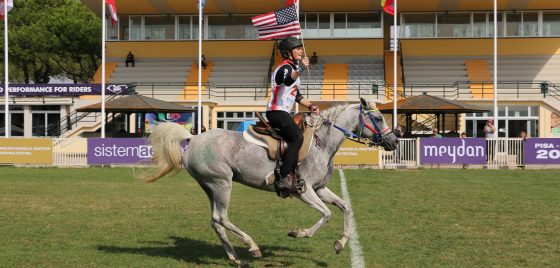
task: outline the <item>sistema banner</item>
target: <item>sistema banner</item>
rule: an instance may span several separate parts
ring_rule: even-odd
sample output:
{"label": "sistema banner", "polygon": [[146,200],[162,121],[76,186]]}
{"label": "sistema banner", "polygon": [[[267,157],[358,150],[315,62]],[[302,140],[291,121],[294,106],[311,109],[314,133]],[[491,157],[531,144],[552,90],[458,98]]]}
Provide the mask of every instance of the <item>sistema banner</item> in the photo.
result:
{"label": "sistema banner", "polygon": [[420,159],[422,164],[487,164],[487,144],[485,139],[481,138],[469,138],[465,139],[453,138],[424,138],[420,140]]}
{"label": "sistema banner", "polygon": [[149,143],[149,139],[137,138],[89,138],[87,142],[87,160],[89,165],[112,164],[149,164],[153,155],[152,147]]}
{"label": "sistema banner", "polygon": [[[92,95],[101,95],[101,84],[14,84],[9,86],[9,96],[69,96]],[[105,92],[108,95],[128,95],[132,92],[131,85],[125,84],[107,84]],[[0,94],[4,95],[4,86],[3,83],[0,87]]]}

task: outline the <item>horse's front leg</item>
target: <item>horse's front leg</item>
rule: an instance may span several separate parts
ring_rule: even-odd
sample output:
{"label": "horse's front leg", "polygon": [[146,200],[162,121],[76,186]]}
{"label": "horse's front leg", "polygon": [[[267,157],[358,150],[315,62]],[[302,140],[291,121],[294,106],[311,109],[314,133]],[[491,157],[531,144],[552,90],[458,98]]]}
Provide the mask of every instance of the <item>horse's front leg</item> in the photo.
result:
{"label": "horse's front leg", "polygon": [[343,213],[344,220],[343,231],[340,239],[335,242],[335,250],[337,254],[341,252],[344,248],[347,241],[350,236],[349,230],[350,218],[351,211],[346,201],[345,201],[339,197],[326,187],[317,190],[316,192],[320,199],[325,202],[334,205],[340,209]]}
{"label": "horse's front leg", "polygon": [[288,235],[292,237],[312,237],[317,230],[330,219],[331,212],[316,194],[311,185],[307,185],[307,191],[299,196],[297,197],[307,204],[318,211],[322,214],[322,218],[316,223],[308,229],[297,228],[293,228]]}

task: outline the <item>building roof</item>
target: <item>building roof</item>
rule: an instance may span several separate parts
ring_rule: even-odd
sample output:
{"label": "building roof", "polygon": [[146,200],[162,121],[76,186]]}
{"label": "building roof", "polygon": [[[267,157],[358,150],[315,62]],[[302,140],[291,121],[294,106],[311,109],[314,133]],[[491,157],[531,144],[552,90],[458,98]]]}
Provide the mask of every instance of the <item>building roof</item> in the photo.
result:
{"label": "building roof", "polygon": [[[409,113],[414,114],[455,114],[473,112],[486,112],[489,110],[478,106],[472,105],[457,101],[445,99],[439,97],[427,95],[420,95],[396,101],[397,103],[397,114],[405,114]],[[382,104],[383,105],[378,105],[378,109],[382,112],[393,112],[393,102]]]}
{"label": "building roof", "polygon": [[[130,96],[119,97],[105,102],[105,111],[108,112],[128,113],[141,112],[192,112],[196,110],[180,105],[168,102],[139,95],[128,95]],[[101,103],[94,104],[76,109],[79,112],[101,112]]]}
{"label": "building roof", "polygon": [[[161,15],[172,14],[198,14],[197,5],[198,1],[194,0],[117,0],[116,2],[118,14],[127,15],[143,15],[156,14]],[[486,0],[426,0],[422,1],[414,0],[398,0],[398,12],[452,11],[493,10],[493,2]],[[286,1],[280,0],[257,1],[253,0],[206,0],[204,14],[261,14],[284,7]],[[307,0],[300,3],[300,11],[305,12],[367,11],[377,10],[383,10],[379,1],[349,0],[342,1]],[[498,5],[498,10],[558,9],[558,1],[528,0],[499,0]],[[101,15],[101,0],[79,0],[97,14]]]}

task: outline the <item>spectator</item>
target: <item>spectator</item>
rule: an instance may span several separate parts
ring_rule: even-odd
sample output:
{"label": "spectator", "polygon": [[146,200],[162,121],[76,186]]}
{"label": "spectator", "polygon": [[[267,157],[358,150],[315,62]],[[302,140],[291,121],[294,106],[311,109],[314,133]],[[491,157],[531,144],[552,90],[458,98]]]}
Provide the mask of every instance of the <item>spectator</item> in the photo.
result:
{"label": "spectator", "polygon": [[394,132],[394,135],[398,138],[403,138],[404,136],[404,130],[403,132],[404,127],[400,125],[398,125]]}
{"label": "spectator", "polygon": [[519,148],[520,151],[519,156],[519,163],[518,167],[522,168],[523,169],[525,168],[524,161],[524,145],[525,141],[529,138],[526,130],[521,130],[519,136],[522,140],[520,145]]}
{"label": "spectator", "polygon": [[128,54],[126,57],[126,61],[125,62],[127,68],[128,66],[128,65],[130,62],[133,68],[135,65],[135,61],[134,56],[130,50]]}
{"label": "spectator", "polygon": [[312,57],[310,59],[310,64],[314,65],[318,63],[318,57],[315,51],[314,50]]}
{"label": "spectator", "polygon": [[488,119],[490,120],[487,120],[486,124],[483,130],[483,131],[485,134],[485,138],[493,138],[494,136],[495,131],[496,133],[496,128],[493,124],[493,120],[492,119]]}
{"label": "spectator", "polygon": [[523,141],[525,141],[529,138],[526,130],[521,130],[519,136]]}
{"label": "spectator", "polygon": [[[192,127],[190,133],[193,135],[198,135],[198,129],[195,125],[195,127]],[[201,134],[206,132],[206,128],[207,127],[203,126],[202,125]]]}
{"label": "spectator", "polygon": [[460,134],[460,138],[467,138],[467,136],[465,132],[463,132]]}
{"label": "spectator", "polygon": [[201,58],[201,65],[203,69],[206,69],[207,68],[207,64],[205,55],[202,55]]}
{"label": "spectator", "polygon": [[431,137],[436,138],[442,138],[442,135],[438,133],[438,129],[437,128],[433,128],[433,136]]}

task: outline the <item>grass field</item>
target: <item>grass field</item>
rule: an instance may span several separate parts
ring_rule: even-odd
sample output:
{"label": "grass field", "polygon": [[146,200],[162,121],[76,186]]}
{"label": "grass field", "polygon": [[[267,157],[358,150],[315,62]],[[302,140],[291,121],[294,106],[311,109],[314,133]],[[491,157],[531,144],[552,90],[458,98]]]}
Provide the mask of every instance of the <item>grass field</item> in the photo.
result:
{"label": "grass field", "polygon": [[[210,225],[209,205],[206,196],[196,183],[184,173],[176,177],[164,178],[153,184],[142,183],[132,177],[132,170],[123,168],[55,169],[4,168],[0,173],[0,267],[222,267],[230,264]],[[359,236],[367,267],[429,267],[440,266],[473,267],[502,266],[552,267],[560,265],[560,171],[446,170],[413,170],[405,171],[345,170]],[[230,220],[254,238],[263,252],[263,259],[252,259],[240,241],[231,234],[230,239],[236,246],[237,253],[253,267],[351,267],[350,248],[335,256],[332,245],[341,232],[342,214],[332,206],[333,217],[312,239],[292,239],[285,234],[293,227],[308,227],[319,219],[319,214],[296,199],[281,200],[273,194],[259,191],[235,184],[230,211]],[[329,187],[340,194],[340,180],[336,171]]]}

